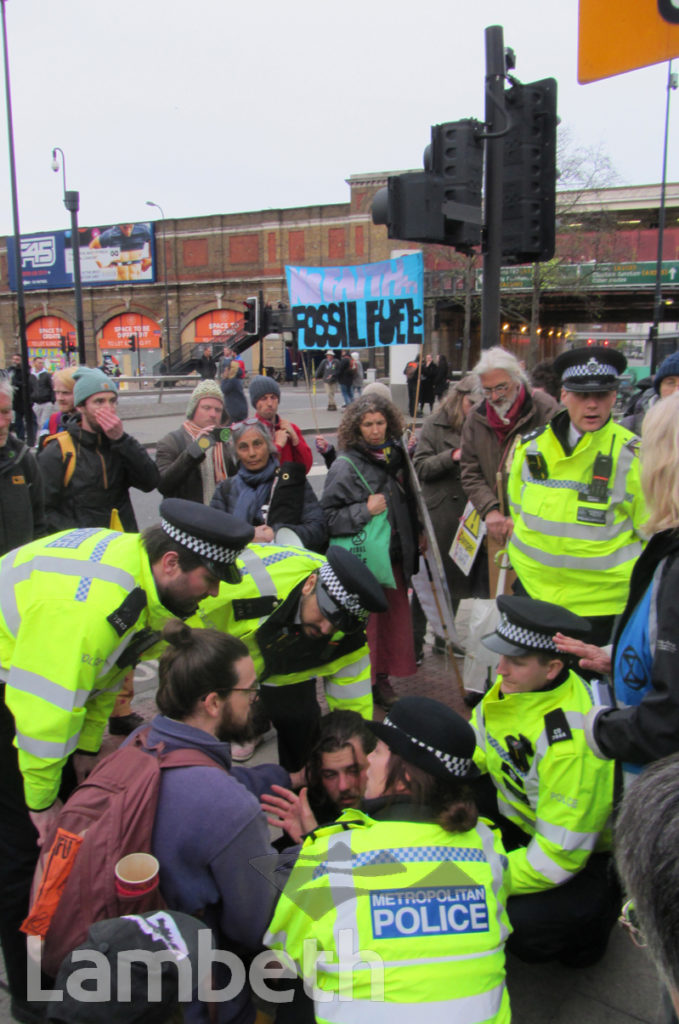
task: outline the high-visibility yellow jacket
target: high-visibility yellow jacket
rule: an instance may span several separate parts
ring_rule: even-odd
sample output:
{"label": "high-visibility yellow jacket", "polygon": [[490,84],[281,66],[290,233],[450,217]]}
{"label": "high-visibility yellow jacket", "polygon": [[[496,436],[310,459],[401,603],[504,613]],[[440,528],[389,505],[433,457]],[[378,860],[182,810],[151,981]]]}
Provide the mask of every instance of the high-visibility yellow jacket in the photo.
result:
{"label": "high-visibility yellow jacket", "polygon": [[482,819],[472,831],[452,833],[429,821],[421,821],[422,808],[396,805],[387,811],[391,820],[375,820],[356,810],[346,811],[334,824],[317,829],[305,842],[278,903],[264,944],[286,952],[312,992],[318,1024],[411,1024],[418,1018],[430,1024],[508,1024],[510,1018],[509,998],[505,985],[504,943],[511,930],[504,905],[506,857],[497,833]]}
{"label": "high-visibility yellow jacket", "polygon": [[[586,718],[593,705],[590,689],[582,678],[571,670],[564,682],[550,690],[502,695],[500,691],[501,675],[474,711],[472,721],[477,741],[474,759],[481,771],[491,775],[496,788],[500,812],[524,831],[530,840],[526,846],[509,852],[510,875],[509,894],[540,891],[566,882],[584,867],[591,853],[610,850],[610,823],[613,801],[614,763],[600,759],[589,748],[584,731]],[[525,762],[521,764],[511,755],[512,740],[522,745]]]}
{"label": "high-visibility yellow jacket", "polygon": [[[291,625],[298,608],[301,588],[304,582],[325,560],[323,556],[300,548],[252,544],[242,552],[237,562],[242,574],[241,584],[221,587],[217,597],[207,599],[201,603],[202,622],[241,638],[252,655],[258,679],[263,686],[280,686],[303,681],[315,676],[323,677],[328,707],[351,709],[370,720],[373,708],[370,678],[370,657],[364,630],[348,636],[340,632],[318,639],[301,636]],[[198,624],[191,619],[189,625]]]}
{"label": "high-visibility yellow jacket", "polygon": [[[128,669],[115,664],[141,629],[159,630],[172,614],[160,604],[149,562],[139,535],[85,527],[52,535],[11,551],[0,562],[0,681],[5,682],[5,700],[16,721],[16,744],[27,804],[33,811],[49,807],[57,797],[64,761],[76,749],[96,753],[119,688]],[[146,659],[158,655],[158,645],[142,654]]]}
{"label": "high-visibility yellow jacket", "polygon": [[[647,516],[640,481],[637,437],[610,419],[600,430],[584,434],[571,454],[567,456],[563,440],[569,424],[568,413],[559,413],[549,424],[524,437],[514,456],[508,484],[509,503],[514,528],[509,547],[511,564],[530,597],[558,604],[586,617],[612,615],[621,612],[625,606],[632,569],[644,545],[639,531]],[[607,484],[599,482],[605,493],[596,493],[592,486],[597,456],[611,457],[612,465]]]}

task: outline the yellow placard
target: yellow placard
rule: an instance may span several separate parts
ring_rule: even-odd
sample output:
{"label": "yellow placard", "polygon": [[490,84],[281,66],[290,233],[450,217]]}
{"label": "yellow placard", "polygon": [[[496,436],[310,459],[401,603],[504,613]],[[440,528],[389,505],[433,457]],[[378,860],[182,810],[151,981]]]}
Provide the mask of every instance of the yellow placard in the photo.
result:
{"label": "yellow placard", "polygon": [[579,0],[578,81],[584,84],[671,59],[679,55],[679,7],[674,0]]}

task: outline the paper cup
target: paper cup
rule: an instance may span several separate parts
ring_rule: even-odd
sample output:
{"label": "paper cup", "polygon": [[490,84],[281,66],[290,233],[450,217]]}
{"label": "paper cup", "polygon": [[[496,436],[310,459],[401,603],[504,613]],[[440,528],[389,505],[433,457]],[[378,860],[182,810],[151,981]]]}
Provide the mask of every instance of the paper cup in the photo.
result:
{"label": "paper cup", "polygon": [[155,857],[146,853],[133,853],[122,858],[115,864],[116,892],[121,898],[134,898],[151,892],[158,886],[159,862]]}

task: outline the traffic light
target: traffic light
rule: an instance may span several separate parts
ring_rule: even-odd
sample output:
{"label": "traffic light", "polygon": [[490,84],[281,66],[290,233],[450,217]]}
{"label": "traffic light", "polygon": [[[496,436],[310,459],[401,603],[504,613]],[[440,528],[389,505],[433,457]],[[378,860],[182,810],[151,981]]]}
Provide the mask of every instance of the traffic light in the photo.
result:
{"label": "traffic light", "polygon": [[389,177],[387,187],[378,191],[372,205],[373,223],[387,225],[389,238],[444,244],[466,252],[481,243],[481,203],[483,156],[482,125],[473,118],[431,126],[431,143],[425,151],[425,170]]}
{"label": "traffic light", "polygon": [[60,337],[60,349],[63,354],[66,354],[68,350],[67,347],[67,341],[65,335],[61,334]]}
{"label": "traffic light", "polygon": [[251,335],[259,335],[259,301],[257,296],[251,296],[246,299],[244,305],[245,305],[244,322],[243,328],[245,332]]}
{"label": "traffic light", "polygon": [[132,352],[136,351],[137,345],[137,339],[135,335],[128,336],[128,347]]}
{"label": "traffic light", "polygon": [[557,84],[555,79],[550,78],[527,84],[515,83],[505,93],[506,110],[509,122],[509,131],[504,137],[503,164],[502,265],[544,261],[553,258],[555,247],[555,208],[556,172]]}
{"label": "traffic light", "polygon": [[262,312],[262,333],[263,337],[272,334],[281,334],[286,330],[292,330],[291,316],[287,305],[280,301],[275,309],[269,304],[265,305]]}

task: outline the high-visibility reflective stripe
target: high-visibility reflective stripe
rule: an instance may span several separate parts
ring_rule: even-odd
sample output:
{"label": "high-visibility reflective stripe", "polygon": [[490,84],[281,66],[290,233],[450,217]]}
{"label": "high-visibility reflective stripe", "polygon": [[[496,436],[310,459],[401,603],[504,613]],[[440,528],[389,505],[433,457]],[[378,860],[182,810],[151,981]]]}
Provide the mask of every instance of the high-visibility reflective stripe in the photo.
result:
{"label": "high-visibility reflective stripe", "polygon": [[360,660],[352,661],[347,664],[337,668],[336,670],[332,670],[332,677],[336,678],[349,677],[355,677],[370,667],[370,656],[367,652]]}
{"label": "high-visibility reflective stripe", "polygon": [[42,741],[27,736],[17,731],[16,736],[17,745],[20,750],[36,757],[51,759],[59,759],[68,756],[78,747],[79,733],[67,741],[65,744],[61,743]]}
{"label": "high-visibility reflective stripe", "polygon": [[61,576],[76,576],[87,579],[95,579],[117,585],[128,591],[132,590],[136,584],[134,576],[130,573],[115,566],[84,560],[38,555],[30,562],[34,571],[49,573],[55,573]]}
{"label": "high-visibility reflective stripe", "polygon": [[[425,965],[443,964],[479,960],[495,956],[504,952],[504,935],[502,944],[492,949],[458,955],[444,955],[437,957],[419,957],[415,959],[388,960],[380,956],[380,963],[384,969],[398,969],[402,967],[417,967]],[[322,965],[323,973],[330,975],[337,974],[346,970],[346,965],[338,963],[328,963],[324,961]],[[352,964],[352,971],[370,971],[373,966],[368,962],[361,961],[360,963]],[[270,945],[265,936],[264,945]],[[273,941],[279,941],[275,936]]]}
{"label": "high-visibility reflective stripe", "polygon": [[13,636],[17,635],[21,622],[21,617],[19,613],[15,590],[15,582],[21,582],[30,578],[31,568],[30,562],[15,568],[16,558],[20,549],[16,549],[5,557],[2,563],[2,573],[0,577],[0,609],[8,629]]}
{"label": "high-visibility reflective stripe", "polygon": [[580,832],[568,829],[537,818],[535,824],[536,832],[566,851],[585,850],[593,850],[599,837],[600,832]]}
{"label": "high-visibility reflective stripe", "polygon": [[626,533],[633,533],[634,527],[631,517],[627,516],[619,520],[615,520],[609,524],[603,524],[599,526],[591,526],[578,523],[567,523],[533,515],[523,510],[521,515],[522,521],[525,527],[541,534],[558,538],[562,537],[575,540],[598,542],[604,543],[613,540]]}
{"label": "high-visibility reflective stripe", "polygon": [[496,904],[496,917],[501,940],[505,941],[510,933],[502,918],[503,905],[499,897],[500,891],[504,881],[504,875],[507,868],[507,858],[498,854],[494,847],[494,837],[491,829],[479,820],[475,828],[482,840],[483,848],[486,859],[491,869],[492,879],[492,889]]}
{"label": "high-visibility reflective stripe", "polygon": [[62,710],[69,712],[76,708],[82,708],[90,695],[90,691],[86,689],[69,690],[39,674],[13,666],[9,674],[8,685],[16,690],[44,700]]}
{"label": "high-visibility reflective stripe", "polygon": [[419,1014],[430,1024],[475,1024],[492,1019],[499,1012],[506,987],[502,984],[477,995],[433,1002],[401,1003],[363,999],[349,999],[341,1002],[335,994],[331,1001],[315,1001],[314,1006],[316,1018],[334,1024],[412,1024]]}
{"label": "high-visibility reflective stripe", "polygon": [[627,476],[633,462],[637,456],[630,448],[623,444],[620,449],[616,462],[615,469],[615,475],[610,497],[611,504],[618,504],[626,500],[633,501],[633,496],[627,494]]}
{"label": "high-visibility reflective stripe", "polygon": [[101,678],[109,672],[122,653],[132,641],[136,635],[134,631],[130,631],[121,641],[117,647],[113,650],[103,662],[100,670],[97,674],[97,678]]}
{"label": "high-visibility reflective stripe", "polygon": [[642,548],[641,542],[637,540],[604,556],[594,556],[581,558],[565,554],[555,555],[527,544],[518,538],[515,531],[510,541],[510,559],[512,547],[516,548],[526,556],[539,563],[555,569],[567,569],[601,571],[615,568],[637,558],[641,554]]}
{"label": "high-visibility reflective stripe", "polygon": [[277,596],[277,588],[271,576],[267,570],[261,558],[253,551],[246,547],[240,554],[238,559],[242,564],[246,573],[250,574],[257,587],[260,596]]}
{"label": "high-visibility reflective stripe", "polygon": [[336,917],[333,926],[333,943],[335,951],[340,948],[340,931],[349,930],[357,937],[358,933],[356,887],[352,864],[353,858],[351,849],[352,831],[348,830],[331,835],[328,839],[326,867],[328,884],[336,911]]}
{"label": "high-visibility reflective stripe", "polygon": [[550,857],[545,852],[540,846],[535,837],[529,844],[526,850],[526,859],[530,866],[556,885],[562,884],[574,876],[577,872],[566,868],[558,864]]}
{"label": "high-visibility reflective stripe", "polygon": [[326,685],[325,690],[327,696],[334,699],[341,700],[356,699],[370,694],[371,690],[370,678],[367,678],[354,683],[338,684],[333,682]]}
{"label": "high-visibility reflective stripe", "polygon": [[502,790],[498,788],[497,793],[498,807],[501,813],[512,820],[520,818],[531,832],[533,831],[534,818],[524,813],[517,805],[512,802]]}

